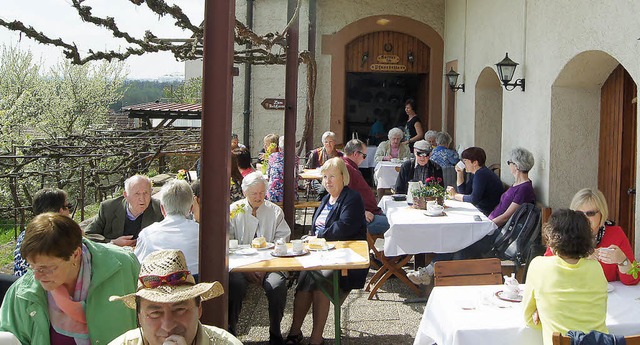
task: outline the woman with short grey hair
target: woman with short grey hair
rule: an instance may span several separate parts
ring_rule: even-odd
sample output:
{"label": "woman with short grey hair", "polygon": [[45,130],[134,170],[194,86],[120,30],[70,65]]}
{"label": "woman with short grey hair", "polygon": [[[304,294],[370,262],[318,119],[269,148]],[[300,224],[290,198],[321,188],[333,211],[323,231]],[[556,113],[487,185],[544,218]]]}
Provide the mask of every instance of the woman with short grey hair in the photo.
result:
{"label": "woman with short grey hair", "polygon": [[452,140],[451,136],[445,132],[438,132],[435,138],[435,141],[437,145],[433,150],[431,154],[430,160],[436,163],[442,167],[455,166],[460,159],[458,154],[456,151],[449,148]]}
{"label": "woman with short grey hair", "polygon": [[409,159],[411,158],[411,154],[408,146],[406,142],[401,142],[405,132],[398,128],[393,128],[388,132],[388,136],[389,140],[381,142],[376,151],[375,156],[375,162],[385,161],[389,161],[395,158],[400,160]]}
{"label": "woman with short grey hair", "polygon": [[489,216],[489,219],[499,226],[503,226],[518,208],[524,203],[535,203],[536,198],[532,183],[527,174],[533,166],[534,162],[533,154],[529,151],[520,147],[516,147],[509,152],[507,163],[511,173],[515,179],[514,184],[510,187],[502,195],[499,203]]}
{"label": "woman with short grey hair", "polygon": [[435,148],[437,146],[436,139],[438,132],[434,130],[429,130],[425,133],[424,137],[424,141],[425,139],[430,144],[432,148]]}
{"label": "woman with short grey hair", "polygon": [[325,131],[322,136],[322,142],[323,146],[312,150],[308,156],[307,164],[307,168],[311,169],[315,169],[320,167],[328,160],[335,157],[342,157],[344,154],[336,149],[336,137],[335,133],[330,131]]}

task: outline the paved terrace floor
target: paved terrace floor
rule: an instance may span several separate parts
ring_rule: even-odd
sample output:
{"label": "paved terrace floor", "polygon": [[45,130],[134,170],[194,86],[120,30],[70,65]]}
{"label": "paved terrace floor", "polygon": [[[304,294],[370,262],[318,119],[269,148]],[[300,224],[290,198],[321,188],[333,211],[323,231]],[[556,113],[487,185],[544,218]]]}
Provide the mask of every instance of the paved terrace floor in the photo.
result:
{"label": "paved terrace floor", "polygon": [[[412,344],[418,328],[425,306],[426,302],[414,303],[403,303],[405,299],[415,297],[414,293],[397,279],[389,279],[377,293],[377,299],[367,300],[368,293],[363,290],[353,290],[345,301],[342,307],[342,344],[347,345],[372,344]],[[268,334],[269,323],[267,307],[267,300],[263,290],[256,285],[252,285],[244,302],[243,308],[238,325],[238,338],[245,344],[268,344],[269,332]],[[283,336],[287,335],[291,324],[295,289],[295,285],[288,290],[288,298],[282,325]],[[335,344],[334,322],[332,306],[324,332],[325,344]],[[308,344],[308,337],[311,332],[312,324],[311,311],[306,318],[302,329],[305,336],[304,344]],[[369,279],[375,271],[370,269]]]}

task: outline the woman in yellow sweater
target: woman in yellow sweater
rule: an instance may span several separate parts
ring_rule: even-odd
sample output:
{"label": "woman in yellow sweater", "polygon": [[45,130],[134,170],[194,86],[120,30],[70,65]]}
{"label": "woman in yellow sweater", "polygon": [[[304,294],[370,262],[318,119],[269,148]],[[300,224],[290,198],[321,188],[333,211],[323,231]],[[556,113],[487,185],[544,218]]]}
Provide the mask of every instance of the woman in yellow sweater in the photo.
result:
{"label": "woman in yellow sweater", "polygon": [[598,261],[587,259],[594,250],[589,221],[582,213],[565,209],[553,213],[542,229],[543,237],[555,256],[537,257],[532,260],[528,271],[524,299],[524,315],[526,323],[532,327],[542,327],[544,345],[552,345],[552,332],[560,332],[566,335],[568,330],[579,330],[586,333],[592,330],[608,333],[605,323],[607,304],[607,281]]}

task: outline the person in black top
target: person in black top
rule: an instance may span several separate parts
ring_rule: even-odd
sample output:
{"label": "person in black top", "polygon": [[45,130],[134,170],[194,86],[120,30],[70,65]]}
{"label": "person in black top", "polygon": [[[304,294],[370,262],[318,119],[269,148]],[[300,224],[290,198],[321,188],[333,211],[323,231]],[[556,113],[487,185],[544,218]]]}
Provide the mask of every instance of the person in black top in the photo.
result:
{"label": "person in black top", "polygon": [[409,182],[421,181],[424,183],[428,177],[434,177],[442,179],[443,175],[441,167],[434,162],[430,161],[431,147],[428,142],[424,140],[421,140],[415,143],[414,152],[415,158],[412,159],[403,163],[396,181],[394,192],[400,194],[406,194],[407,192]]}
{"label": "person in black top", "polygon": [[420,120],[416,112],[416,105],[414,99],[408,99],[405,103],[405,111],[408,116],[408,119],[405,126],[405,141],[407,141],[410,148],[411,152],[413,152],[414,143],[418,141],[423,139],[424,131],[421,124]]}

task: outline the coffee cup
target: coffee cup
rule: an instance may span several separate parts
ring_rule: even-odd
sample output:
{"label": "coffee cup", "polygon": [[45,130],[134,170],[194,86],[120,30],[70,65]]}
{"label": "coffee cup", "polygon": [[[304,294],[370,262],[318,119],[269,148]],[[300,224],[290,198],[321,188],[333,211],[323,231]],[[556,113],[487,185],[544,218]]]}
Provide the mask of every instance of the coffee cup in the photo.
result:
{"label": "coffee cup", "polygon": [[436,204],[429,205],[427,209],[430,213],[439,214],[444,210],[444,207],[435,203]]}
{"label": "coffee cup", "polygon": [[432,208],[433,206],[437,205],[437,201],[435,200],[430,200],[426,202],[426,205],[428,210]]}
{"label": "coffee cup", "polygon": [[292,245],[292,249],[294,253],[299,253],[303,252],[304,248],[303,245],[302,240],[291,240]]}
{"label": "coffee cup", "polygon": [[465,169],[465,165],[463,161],[461,159],[456,165],[456,166],[459,170],[463,170]]}
{"label": "coffee cup", "polygon": [[238,240],[234,239],[230,239],[232,240],[229,240],[229,249],[237,249],[238,247]]}

